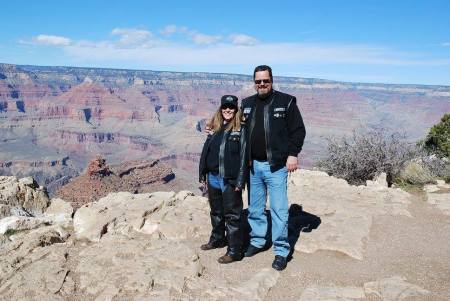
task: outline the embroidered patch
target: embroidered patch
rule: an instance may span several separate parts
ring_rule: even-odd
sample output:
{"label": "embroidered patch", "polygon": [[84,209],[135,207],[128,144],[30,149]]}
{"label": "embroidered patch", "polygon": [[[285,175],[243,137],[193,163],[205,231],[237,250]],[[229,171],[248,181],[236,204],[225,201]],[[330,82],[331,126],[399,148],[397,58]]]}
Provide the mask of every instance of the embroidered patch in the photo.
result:
{"label": "embroidered patch", "polygon": [[279,107],[281,108],[275,108],[274,111],[275,112],[285,111],[285,108],[283,107]]}
{"label": "embroidered patch", "polygon": [[238,131],[234,131],[229,134],[232,136],[240,136],[240,132]]}
{"label": "embroidered patch", "polygon": [[243,113],[246,114],[247,114],[251,112],[251,108],[244,108],[244,109]]}

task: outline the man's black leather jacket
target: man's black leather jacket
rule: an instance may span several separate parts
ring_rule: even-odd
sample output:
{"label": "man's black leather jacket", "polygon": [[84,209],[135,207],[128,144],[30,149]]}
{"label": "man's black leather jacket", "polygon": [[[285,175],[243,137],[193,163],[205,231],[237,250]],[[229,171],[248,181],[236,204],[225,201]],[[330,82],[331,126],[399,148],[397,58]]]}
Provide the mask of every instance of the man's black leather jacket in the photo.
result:
{"label": "man's black leather jacket", "polygon": [[[266,144],[267,161],[274,170],[286,166],[287,156],[293,156],[297,157],[302,148],[306,133],[302,117],[296,103],[296,97],[274,90],[267,100],[267,104],[264,107],[264,128]],[[251,154],[251,136],[255,124],[254,120],[256,101],[259,101],[256,94],[243,100],[241,106],[245,131],[245,135],[248,139],[247,144],[247,153],[250,158]],[[251,161],[251,158],[246,159]]]}
{"label": "man's black leather jacket", "polygon": [[[219,158],[219,175],[225,179],[228,179],[232,184],[241,189],[244,188],[248,170],[245,158],[246,142],[244,131],[233,131],[225,131],[220,145]],[[208,152],[211,139],[213,137],[214,133],[213,134],[209,134],[203,146],[199,166],[199,182],[206,182],[206,176],[209,171],[206,166],[206,157]]]}

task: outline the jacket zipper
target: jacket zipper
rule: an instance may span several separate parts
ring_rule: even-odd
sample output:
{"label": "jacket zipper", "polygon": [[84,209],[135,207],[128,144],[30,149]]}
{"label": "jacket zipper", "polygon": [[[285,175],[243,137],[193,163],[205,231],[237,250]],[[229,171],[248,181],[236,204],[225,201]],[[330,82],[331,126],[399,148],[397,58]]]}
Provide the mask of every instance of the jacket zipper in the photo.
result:
{"label": "jacket zipper", "polygon": [[220,146],[219,153],[219,175],[223,178],[225,178],[224,158],[226,140],[228,137],[227,131],[224,131],[224,132]]}
{"label": "jacket zipper", "polygon": [[272,104],[275,95],[273,95],[272,98],[269,103],[264,106],[264,117],[263,115],[264,121],[264,128],[266,144],[265,146],[266,150],[267,157],[269,165],[272,165],[272,152],[270,146],[269,148],[270,142],[270,121],[269,110]]}
{"label": "jacket zipper", "polygon": [[[252,136],[252,132],[255,124],[256,108],[256,103],[254,100],[254,103],[252,107],[251,118],[250,127],[248,135],[249,143],[248,150],[249,158],[251,158],[251,147],[252,143],[251,142]],[[250,163],[252,163],[251,161]]]}

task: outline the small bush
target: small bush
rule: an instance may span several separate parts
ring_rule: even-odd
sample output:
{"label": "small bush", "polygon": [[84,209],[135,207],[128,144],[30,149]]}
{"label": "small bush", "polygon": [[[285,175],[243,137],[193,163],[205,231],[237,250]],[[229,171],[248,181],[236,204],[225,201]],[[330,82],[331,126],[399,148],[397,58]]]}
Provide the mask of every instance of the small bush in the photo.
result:
{"label": "small bush", "polygon": [[15,229],[7,229],[4,235],[9,236],[11,236],[17,234],[19,231]]}
{"label": "small bush", "polygon": [[434,155],[429,155],[423,154],[420,159],[418,159],[419,162],[423,164],[426,168],[428,168],[435,178],[441,178],[445,177],[446,171],[447,168],[449,164],[449,160],[448,159],[444,157],[444,158]]}
{"label": "small bush", "polygon": [[371,180],[384,171],[388,176],[388,183],[392,184],[393,180],[400,172],[405,162],[414,158],[417,153],[417,147],[408,141],[405,134],[389,131],[384,128],[370,128],[365,130],[354,131],[351,137],[336,138],[334,137],[328,138],[327,154],[324,159],[320,160],[317,165],[320,169],[325,171],[329,174],[346,180],[351,184],[364,184],[367,180]]}
{"label": "small bush", "polygon": [[435,177],[428,167],[422,163],[411,161],[406,163],[404,168],[401,171],[397,180],[408,183],[408,184],[422,186],[422,185],[435,182]]}

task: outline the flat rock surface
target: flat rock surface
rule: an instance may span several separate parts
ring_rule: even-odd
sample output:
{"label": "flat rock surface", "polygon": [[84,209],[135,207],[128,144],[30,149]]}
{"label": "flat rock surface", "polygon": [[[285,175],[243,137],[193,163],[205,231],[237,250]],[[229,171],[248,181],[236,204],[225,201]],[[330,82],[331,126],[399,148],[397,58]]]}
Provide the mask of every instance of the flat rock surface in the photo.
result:
{"label": "flat rock surface", "polygon": [[[317,172],[299,171],[290,175],[288,188],[292,207],[289,229],[295,251],[286,269],[280,272],[271,269],[273,254],[270,250],[228,265],[220,265],[216,260],[227,251],[221,248],[202,252],[199,246],[208,240],[210,228],[207,199],[185,191],[142,194],[114,193],[96,202],[85,205],[76,212],[72,224],[45,224],[36,229],[20,230],[0,236],[0,300],[427,300],[450,300],[450,256],[450,219],[437,206],[408,193],[374,184],[369,187],[353,187],[342,181]],[[68,209],[62,201],[56,201],[54,214]]]}
{"label": "flat rock surface", "polygon": [[450,185],[442,181],[438,181],[437,185],[425,185],[424,189],[426,193],[428,203],[429,203],[435,206],[445,214],[450,216]]}
{"label": "flat rock surface", "polygon": [[373,220],[382,215],[411,216],[408,207],[411,195],[399,189],[389,189],[385,186],[373,184],[369,186],[351,186],[345,181],[330,177],[324,172],[301,170],[290,176],[288,193],[291,203],[301,205],[304,211],[318,215],[321,219],[320,227],[313,232],[305,233],[301,243],[296,245],[296,250],[309,253],[319,250],[331,250],[340,252],[359,260],[363,260],[364,242],[368,237]]}

